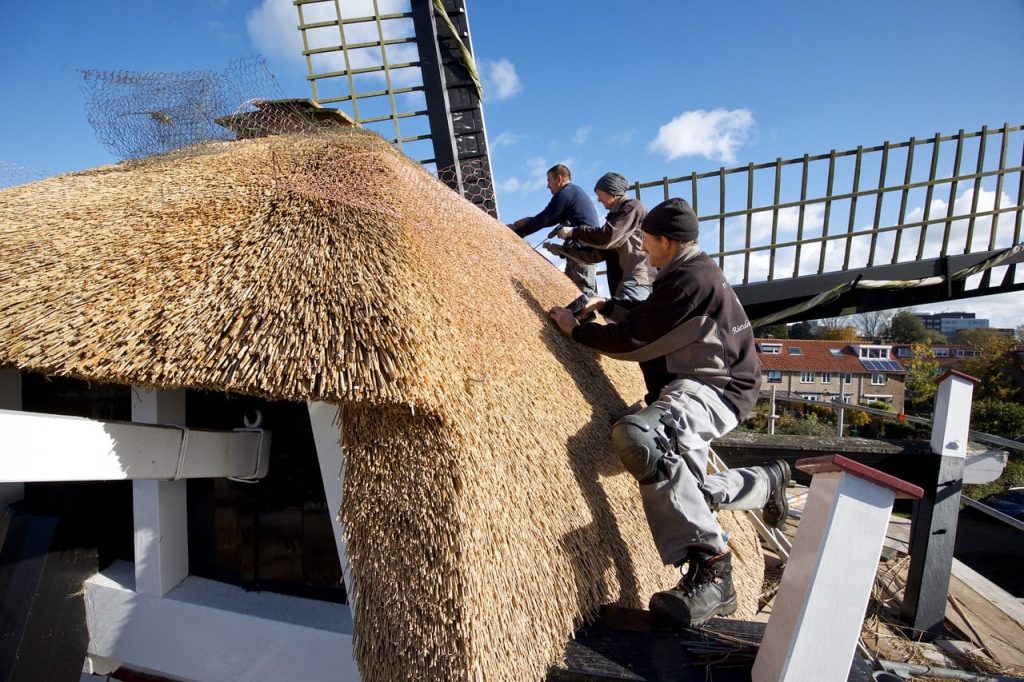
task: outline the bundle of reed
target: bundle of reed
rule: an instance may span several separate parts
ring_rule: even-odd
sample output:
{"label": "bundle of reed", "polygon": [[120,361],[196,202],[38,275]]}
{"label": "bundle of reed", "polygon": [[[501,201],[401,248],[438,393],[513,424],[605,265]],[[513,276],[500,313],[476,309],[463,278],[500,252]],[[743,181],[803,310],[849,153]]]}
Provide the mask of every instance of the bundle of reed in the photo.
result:
{"label": "bundle of reed", "polygon": [[[465,201],[371,133],[356,130],[319,135],[287,136],[212,145],[201,154],[100,168],[0,192],[0,365],[121,384],[207,389],[285,399],[338,403],[346,462],[343,519],[355,583],[356,657],[365,680],[539,679],[560,657],[567,637],[604,602],[642,607],[653,592],[674,584],[679,575],[659,562],[633,481],[610,450],[610,416],[645,392],[637,365],[600,358],[560,336],[544,312],[577,294],[571,282],[505,227]],[[730,521],[737,560],[734,571],[746,597],[737,616],[753,615],[764,565],[750,525],[738,517]]]}

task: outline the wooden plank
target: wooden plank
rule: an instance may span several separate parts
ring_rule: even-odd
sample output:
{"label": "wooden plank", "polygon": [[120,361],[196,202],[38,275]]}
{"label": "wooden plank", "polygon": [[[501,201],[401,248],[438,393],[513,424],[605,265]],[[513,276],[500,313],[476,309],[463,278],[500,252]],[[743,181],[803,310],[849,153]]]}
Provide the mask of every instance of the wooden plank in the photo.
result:
{"label": "wooden plank", "polygon": [[950,582],[950,606],[947,610],[947,618],[964,635],[987,649],[996,660],[1009,665],[1024,666],[1024,628],[1012,618],[957,578],[953,577]]}
{"label": "wooden plank", "polygon": [[0,410],[0,481],[28,482],[126,480],[164,480],[184,478],[265,476],[269,450],[269,433],[218,431],[125,422],[92,420],[86,418],[6,410]]}
{"label": "wooden plank", "polygon": [[1024,628],[1024,604],[1019,600],[959,560],[954,560],[952,567],[952,575],[954,579],[963,585],[965,589],[971,589],[1017,623],[1019,627]]}

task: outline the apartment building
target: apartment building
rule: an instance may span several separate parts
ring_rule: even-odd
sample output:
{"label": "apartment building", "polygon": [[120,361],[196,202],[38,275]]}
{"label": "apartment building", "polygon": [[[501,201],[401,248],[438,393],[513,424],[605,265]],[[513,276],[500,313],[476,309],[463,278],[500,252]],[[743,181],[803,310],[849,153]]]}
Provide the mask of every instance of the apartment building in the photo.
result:
{"label": "apartment building", "polygon": [[853,342],[817,340],[757,339],[756,344],[762,367],[762,389],[776,388],[812,400],[827,402],[840,397],[847,403],[866,405],[877,401],[889,404],[895,412],[903,412],[905,393],[905,369],[893,355],[891,345],[866,342]]}
{"label": "apartment building", "polygon": [[913,313],[924,325],[926,329],[936,331],[950,338],[962,329],[987,328],[990,326],[988,319],[978,319],[974,313],[962,312],[945,312],[941,313]]}

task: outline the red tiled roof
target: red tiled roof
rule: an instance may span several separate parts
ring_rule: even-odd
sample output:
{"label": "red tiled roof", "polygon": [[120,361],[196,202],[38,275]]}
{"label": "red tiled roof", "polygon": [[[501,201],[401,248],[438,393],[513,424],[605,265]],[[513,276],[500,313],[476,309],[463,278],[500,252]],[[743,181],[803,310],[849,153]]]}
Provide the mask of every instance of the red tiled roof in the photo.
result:
{"label": "red tiled roof", "polygon": [[[850,341],[772,339],[756,339],[758,354],[763,370],[804,371],[815,371],[863,373],[868,372],[851,346]],[[761,344],[781,344],[781,355],[760,353]],[[800,348],[801,354],[795,355],[790,352],[790,348]],[[888,359],[898,362],[891,354]],[[833,354],[832,350],[838,350],[840,354]]]}

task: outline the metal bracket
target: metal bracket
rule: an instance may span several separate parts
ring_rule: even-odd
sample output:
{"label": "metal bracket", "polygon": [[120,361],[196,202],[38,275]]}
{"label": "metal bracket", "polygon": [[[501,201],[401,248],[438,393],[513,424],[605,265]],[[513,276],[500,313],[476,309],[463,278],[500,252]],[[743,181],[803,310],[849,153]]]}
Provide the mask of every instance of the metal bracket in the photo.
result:
{"label": "metal bracket", "polygon": [[243,428],[232,429],[235,432],[252,432],[260,434],[257,444],[257,454],[256,463],[252,474],[243,477],[237,476],[227,476],[228,480],[243,483],[258,483],[267,473],[265,464],[269,465],[269,462],[264,462],[264,452],[265,434],[267,433],[264,429],[255,427],[247,427]]}

